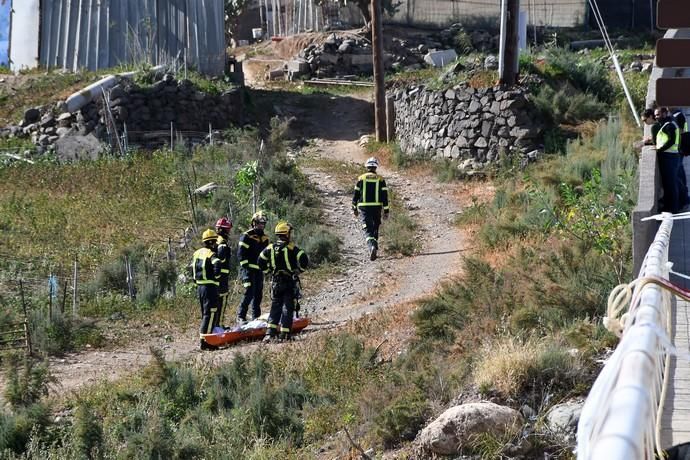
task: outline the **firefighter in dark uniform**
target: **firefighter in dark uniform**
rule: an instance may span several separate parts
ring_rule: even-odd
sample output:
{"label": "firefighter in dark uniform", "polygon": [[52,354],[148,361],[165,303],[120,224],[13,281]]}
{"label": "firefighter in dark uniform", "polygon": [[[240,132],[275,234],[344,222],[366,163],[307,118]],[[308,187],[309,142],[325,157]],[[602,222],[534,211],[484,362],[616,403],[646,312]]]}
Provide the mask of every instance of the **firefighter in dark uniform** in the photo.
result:
{"label": "firefighter in dark uniform", "polygon": [[379,230],[383,211],[383,218],[387,219],[389,212],[388,189],[384,178],[377,174],[378,161],[375,157],[371,157],[366,161],[365,165],[367,172],[358,178],[354,191],[352,202],[352,209],[355,216],[361,215],[362,228],[365,234],[370,257],[372,261],[377,258]]}
{"label": "firefighter in dark uniform", "polygon": [[308,265],[308,256],[291,241],[292,226],[286,222],[279,222],[274,230],[278,239],[276,243],[271,244],[261,252],[258,262],[263,271],[272,274],[272,300],[266,335],[263,341],[270,342],[277,337],[281,340],[289,340],[293,319],[298,286],[298,280],[297,275],[306,269]]}
{"label": "firefighter in dark uniform", "polygon": [[269,240],[264,231],[267,219],[263,212],[259,211],[252,216],[251,224],[252,228],[241,235],[238,244],[238,258],[240,266],[240,275],[245,291],[244,295],[238,310],[238,323],[243,324],[246,320],[246,316],[250,302],[252,306],[252,319],[258,318],[261,314],[261,310],[260,306],[262,298],[264,281],[262,272],[257,263],[260,252],[268,246]]}
{"label": "firefighter in dark uniform", "polygon": [[[217,240],[218,236],[215,231],[208,229],[202,235],[202,239],[204,246],[196,251],[193,256],[192,264],[193,268],[194,280],[197,287],[201,310],[201,318],[200,334],[208,334],[212,333],[214,325],[218,323],[218,309],[219,299],[218,292],[219,280],[221,272],[221,261],[216,255]],[[200,348],[203,350],[212,350],[217,348],[209,345],[201,336],[200,341]]]}
{"label": "firefighter in dark uniform", "polygon": [[217,244],[217,256],[220,260],[221,264],[221,273],[219,281],[219,303],[218,324],[224,324],[225,312],[227,305],[227,299],[229,291],[229,279],[231,259],[231,250],[228,244],[229,237],[229,233],[232,228],[232,222],[224,216],[216,222],[215,228],[218,235]]}

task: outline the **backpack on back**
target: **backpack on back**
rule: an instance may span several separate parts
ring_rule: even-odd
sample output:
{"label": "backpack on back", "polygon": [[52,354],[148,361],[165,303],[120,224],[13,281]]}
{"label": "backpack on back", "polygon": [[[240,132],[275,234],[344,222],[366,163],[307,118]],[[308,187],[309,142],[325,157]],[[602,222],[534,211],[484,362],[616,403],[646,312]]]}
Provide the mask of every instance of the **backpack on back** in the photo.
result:
{"label": "backpack on back", "polygon": [[690,156],[690,132],[682,132],[680,135],[679,151],[682,155],[686,156]]}

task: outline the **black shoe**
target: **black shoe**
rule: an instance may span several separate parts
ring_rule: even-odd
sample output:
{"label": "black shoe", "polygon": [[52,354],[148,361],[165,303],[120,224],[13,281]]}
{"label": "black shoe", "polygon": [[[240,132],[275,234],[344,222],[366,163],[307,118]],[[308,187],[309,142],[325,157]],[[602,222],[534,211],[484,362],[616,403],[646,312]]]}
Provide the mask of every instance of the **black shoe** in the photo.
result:
{"label": "black shoe", "polygon": [[372,261],[376,260],[377,256],[377,248],[373,247],[371,248],[370,249],[370,260]]}
{"label": "black shoe", "polygon": [[204,339],[200,339],[200,350],[205,351],[213,351],[218,350],[218,347],[208,344]]}

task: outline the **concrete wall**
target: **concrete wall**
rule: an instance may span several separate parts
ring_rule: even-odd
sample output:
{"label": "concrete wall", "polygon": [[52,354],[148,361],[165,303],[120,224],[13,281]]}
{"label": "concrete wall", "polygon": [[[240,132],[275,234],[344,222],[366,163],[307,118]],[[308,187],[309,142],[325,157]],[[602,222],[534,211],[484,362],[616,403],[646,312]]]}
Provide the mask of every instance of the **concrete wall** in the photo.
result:
{"label": "concrete wall", "polygon": [[[386,22],[414,25],[446,26],[460,20],[474,17],[483,18],[498,18],[500,11],[500,1],[476,0],[403,0],[398,11],[392,18],[385,18]],[[586,23],[587,15],[587,0],[521,0],[520,9],[527,12],[529,25],[559,27],[572,27],[581,25]]]}

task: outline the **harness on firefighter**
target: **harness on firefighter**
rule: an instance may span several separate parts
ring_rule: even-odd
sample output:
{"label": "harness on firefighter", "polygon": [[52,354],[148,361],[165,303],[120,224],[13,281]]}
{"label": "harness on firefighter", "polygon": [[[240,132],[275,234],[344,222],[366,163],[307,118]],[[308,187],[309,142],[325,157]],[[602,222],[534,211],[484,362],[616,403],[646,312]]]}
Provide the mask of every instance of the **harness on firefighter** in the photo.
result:
{"label": "harness on firefighter", "polygon": [[[294,281],[293,288],[294,309],[295,317],[299,318],[300,314],[301,306],[299,301],[302,297],[301,293],[302,289],[301,281],[297,273],[290,273],[280,270],[272,275],[271,285],[274,287],[283,280],[290,279]],[[273,300],[273,289],[270,290],[271,298]]]}

